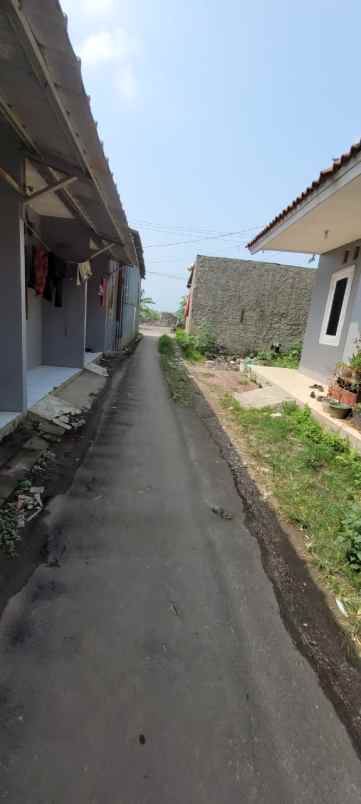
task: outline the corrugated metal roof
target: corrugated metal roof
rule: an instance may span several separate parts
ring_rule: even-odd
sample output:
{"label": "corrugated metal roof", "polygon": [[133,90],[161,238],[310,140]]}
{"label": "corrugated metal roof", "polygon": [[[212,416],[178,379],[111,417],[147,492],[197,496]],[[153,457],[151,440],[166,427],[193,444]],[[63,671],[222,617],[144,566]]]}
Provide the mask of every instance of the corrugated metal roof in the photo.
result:
{"label": "corrugated metal roof", "polygon": [[57,0],[23,0],[21,5],[14,0],[3,0],[0,11],[0,110],[16,129],[23,142],[30,157],[33,156],[45,166],[58,167],[65,173],[79,175],[79,180],[66,191],[66,196],[76,204],[98,236],[120,245],[113,251],[114,257],[132,264],[136,259],[136,253],[124,210],[100,140],[82,79],[80,62],[73,51],[67,31],[66,19]]}
{"label": "corrugated metal roof", "polygon": [[247,244],[247,248],[251,248],[274,227],[279,223],[286,218],[289,213],[293,211],[310,195],[323,184],[338,172],[340,168],[361,152],[361,140],[350,147],[351,148],[337,159],[333,160],[333,164],[326,169],[320,172],[318,178],[309,185],[302,194],[301,194],[279,214],[265,227],[258,233],[254,239]]}
{"label": "corrugated metal roof", "polygon": [[137,256],[138,265],[141,277],[145,279],[146,270],[145,265],[143,248],[141,238],[139,233],[136,229],[131,229],[133,237],[136,252]]}

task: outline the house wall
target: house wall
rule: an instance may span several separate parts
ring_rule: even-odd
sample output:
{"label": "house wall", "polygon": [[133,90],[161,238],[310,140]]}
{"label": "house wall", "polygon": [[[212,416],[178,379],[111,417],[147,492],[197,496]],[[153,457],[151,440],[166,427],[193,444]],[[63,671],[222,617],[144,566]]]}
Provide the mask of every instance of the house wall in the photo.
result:
{"label": "house wall", "polygon": [[[329,381],[338,362],[347,361],[354,350],[354,341],[360,335],[361,317],[361,259],[353,260],[353,253],[356,246],[361,246],[361,240],[320,256],[318,269],[316,275],[300,366],[300,370],[323,383]],[[352,282],[351,291],[341,336],[338,346],[320,344],[319,340],[332,274],[348,265],[355,265],[355,272]],[[349,250],[349,259],[347,263],[343,262],[345,250]]]}
{"label": "house wall", "polygon": [[44,303],[42,298],[36,295],[35,291],[31,288],[27,288],[27,316],[26,329],[27,351],[27,368],[30,369],[43,364],[42,355],[42,327],[43,305]]}
{"label": "house wall", "polygon": [[[0,186],[0,267],[1,279],[0,302],[0,341],[2,345],[2,352],[0,364],[0,411],[16,412],[25,410],[27,402],[26,379],[25,373],[26,363],[25,277],[24,250],[24,227],[22,217],[22,205],[16,192],[2,180]],[[4,123],[0,122],[0,137],[1,165],[22,187],[24,182],[24,158],[11,131]]]}
{"label": "house wall", "polygon": [[121,345],[124,346],[131,342],[135,337],[138,331],[139,317],[139,305],[141,280],[138,267],[128,265],[125,269],[123,292],[123,307],[122,314]]}
{"label": "house wall", "polygon": [[284,348],[303,338],[306,325],[315,273],[312,269],[293,267],[255,261],[202,257],[197,257],[193,276],[191,292],[192,300],[187,329],[194,334],[200,325],[207,324],[216,337],[218,344],[230,351],[245,354],[269,347],[272,342],[279,342]]}
{"label": "house wall", "polygon": [[95,352],[103,352],[105,347],[105,317],[106,313],[105,306],[105,298],[102,306],[100,302],[99,288],[102,277],[106,276],[108,271],[109,258],[105,255],[100,255],[92,261],[92,266],[93,276],[88,283],[87,312],[86,337],[86,347]]}
{"label": "house wall", "polygon": [[42,334],[43,364],[50,365],[82,368],[84,364],[86,313],[86,303],[87,283],[76,286],[75,270],[73,277],[63,280],[63,307],[57,308],[48,303],[43,303],[43,327]]}

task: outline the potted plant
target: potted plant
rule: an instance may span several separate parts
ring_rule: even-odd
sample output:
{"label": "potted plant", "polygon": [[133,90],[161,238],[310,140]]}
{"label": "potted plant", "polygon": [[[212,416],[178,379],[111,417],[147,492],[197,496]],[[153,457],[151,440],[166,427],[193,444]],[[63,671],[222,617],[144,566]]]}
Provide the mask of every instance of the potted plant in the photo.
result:
{"label": "potted plant", "polygon": [[344,403],[333,398],[329,398],[325,400],[325,405],[328,413],[334,418],[340,419],[344,419],[351,414],[352,410],[352,405]]}
{"label": "potted plant", "polygon": [[360,401],[361,379],[361,351],[358,349],[353,355],[349,364],[343,363],[337,364],[335,373],[335,377],[328,390],[328,396],[353,408]]}

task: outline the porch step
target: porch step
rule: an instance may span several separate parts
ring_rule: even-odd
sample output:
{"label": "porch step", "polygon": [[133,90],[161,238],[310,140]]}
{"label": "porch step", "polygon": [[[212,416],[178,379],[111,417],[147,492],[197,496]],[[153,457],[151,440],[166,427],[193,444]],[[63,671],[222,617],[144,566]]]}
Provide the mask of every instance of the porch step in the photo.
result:
{"label": "porch step", "polygon": [[242,407],[259,409],[266,407],[275,407],[287,401],[294,401],[294,398],[284,390],[275,386],[264,386],[264,387],[242,393],[234,393],[233,396]]}

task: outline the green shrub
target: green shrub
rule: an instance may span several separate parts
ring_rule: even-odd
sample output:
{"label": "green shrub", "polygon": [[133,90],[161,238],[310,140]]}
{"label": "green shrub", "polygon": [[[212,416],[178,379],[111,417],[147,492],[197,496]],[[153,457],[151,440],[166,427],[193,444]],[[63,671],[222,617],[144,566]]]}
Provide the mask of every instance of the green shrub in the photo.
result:
{"label": "green shrub", "polygon": [[277,353],[271,350],[260,350],[255,357],[258,362],[265,365],[276,366],[284,368],[297,368],[300,361],[302,349],[302,342],[296,342],[283,352]]}
{"label": "green shrub", "polygon": [[353,571],[360,572],[361,568],[361,503],[354,503],[350,508],[343,519],[341,529],[337,539],[337,543]]}
{"label": "green shrub", "polygon": [[182,329],[178,329],[176,333],[176,339],[184,357],[189,360],[196,362],[202,359],[206,355],[210,356],[215,354],[217,350],[216,340],[209,327],[207,324],[202,324],[198,329],[196,334],[189,334]]}
{"label": "green shrub", "polygon": [[169,336],[164,334],[159,338],[158,347],[158,351],[162,354],[174,355],[175,350],[175,344],[174,340]]}

